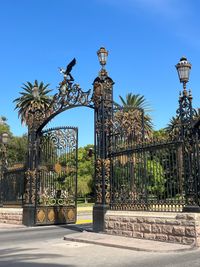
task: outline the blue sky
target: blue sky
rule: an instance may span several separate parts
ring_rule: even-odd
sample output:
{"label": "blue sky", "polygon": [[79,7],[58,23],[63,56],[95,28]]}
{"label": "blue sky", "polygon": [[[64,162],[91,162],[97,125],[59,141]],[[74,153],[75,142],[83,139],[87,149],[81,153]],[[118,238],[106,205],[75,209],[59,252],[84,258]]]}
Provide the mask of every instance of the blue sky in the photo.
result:
{"label": "blue sky", "polygon": [[[19,94],[21,85],[27,81],[34,82],[35,79],[49,83],[55,94],[57,85],[62,79],[57,67],[65,67],[67,63],[76,56],[77,62],[72,74],[77,82],[85,92],[92,87],[92,83],[98,74],[100,68],[97,57],[96,52],[101,46],[105,46],[109,52],[107,67],[110,77],[115,81],[114,90],[114,98],[117,102],[119,95],[125,96],[129,92],[144,95],[150,104],[153,110],[151,114],[153,118],[155,129],[164,128],[174,114],[178,106],[178,95],[182,87],[180,83],[174,66],[184,54],[192,64],[192,69],[188,88],[191,88],[194,99],[193,104],[195,108],[199,107],[199,90],[200,50],[200,21],[199,16],[200,4],[199,0],[75,0],[71,1],[63,0],[0,0],[0,74],[1,80],[0,115],[6,116],[12,132],[16,135],[20,135],[26,132],[26,127],[22,127],[12,102]],[[70,125],[79,127],[79,146],[85,145],[93,142],[93,111],[86,108],[77,108],[63,113],[56,117],[48,126]]]}

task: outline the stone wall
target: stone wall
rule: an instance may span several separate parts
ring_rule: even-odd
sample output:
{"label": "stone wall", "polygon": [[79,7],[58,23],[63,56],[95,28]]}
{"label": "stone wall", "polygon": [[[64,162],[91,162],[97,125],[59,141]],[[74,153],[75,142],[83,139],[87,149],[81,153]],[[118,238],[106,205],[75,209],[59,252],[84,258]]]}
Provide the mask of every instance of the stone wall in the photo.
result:
{"label": "stone wall", "polygon": [[109,234],[127,236],[125,237],[130,237],[146,239],[169,242],[178,243],[196,246],[200,246],[200,213],[180,213],[146,212],[111,211],[107,211],[105,216],[105,220],[104,231]]}
{"label": "stone wall", "polygon": [[0,208],[0,223],[14,224],[21,225],[22,223],[22,219],[23,209],[21,208]]}

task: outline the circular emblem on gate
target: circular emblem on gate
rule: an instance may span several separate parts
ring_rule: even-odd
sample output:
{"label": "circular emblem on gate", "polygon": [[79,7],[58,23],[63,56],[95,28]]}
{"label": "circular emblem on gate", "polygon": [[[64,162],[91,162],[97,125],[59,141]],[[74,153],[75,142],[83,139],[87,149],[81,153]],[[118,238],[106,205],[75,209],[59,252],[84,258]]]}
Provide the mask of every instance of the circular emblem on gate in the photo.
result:
{"label": "circular emblem on gate", "polygon": [[62,172],[62,166],[57,162],[54,167],[55,172],[59,174]]}
{"label": "circular emblem on gate", "polygon": [[73,209],[69,209],[67,212],[67,218],[70,222],[71,221],[75,220],[75,213]]}

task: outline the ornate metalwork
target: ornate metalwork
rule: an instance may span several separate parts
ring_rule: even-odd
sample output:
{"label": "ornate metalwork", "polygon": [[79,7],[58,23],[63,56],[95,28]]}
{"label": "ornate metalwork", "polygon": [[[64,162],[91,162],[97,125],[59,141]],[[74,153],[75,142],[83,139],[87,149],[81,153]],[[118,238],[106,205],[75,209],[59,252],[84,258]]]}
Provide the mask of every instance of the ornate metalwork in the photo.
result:
{"label": "ornate metalwork", "polygon": [[[110,159],[102,159],[98,158],[96,161],[96,182],[95,186],[96,190],[96,203],[97,203],[101,204],[103,200],[103,195],[105,195],[105,204],[110,204],[110,168],[111,164],[110,163]],[[104,184],[103,185],[102,175],[104,175]],[[104,174],[103,173],[104,171]]]}
{"label": "ornate metalwork", "polygon": [[37,170],[32,170],[28,169],[25,173],[25,185],[24,202],[26,204],[35,204],[36,194],[36,180]]}
{"label": "ornate metalwork", "polygon": [[113,151],[110,156],[112,159],[112,169],[111,192],[111,208],[113,209],[162,211],[181,211],[184,203],[184,186],[183,171],[182,150],[183,142],[146,142],[141,144],[133,143],[125,143],[123,149],[123,145],[117,136],[116,140],[113,136],[113,143],[117,143],[113,147]]}
{"label": "ornate metalwork", "polygon": [[[64,223],[68,221],[72,221],[72,215],[58,216],[54,209],[58,210],[60,206],[59,213],[62,207],[71,207],[72,210],[76,209],[77,173],[77,133],[78,129],[74,127],[61,127],[59,128],[52,128],[42,132],[40,138],[39,155],[39,159],[37,181],[36,204],[37,209],[38,209],[36,221],[40,224],[60,223]],[[76,219],[75,214],[73,217],[74,223]]]}
{"label": "ornate metalwork", "polygon": [[5,170],[3,174],[0,186],[0,192],[2,199],[3,206],[4,205],[13,205],[22,206],[23,202],[24,192],[24,182],[25,170],[23,167],[21,168],[12,167]]}
{"label": "ornate metalwork", "polygon": [[96,78],[93,83],[94,87],[93,99],[95,106],[95,131],[96,139],[95,137],[96,159],[95,183],[96,193],[96,204],[107,205],[110,203],[110,181],[111,177],[110,160],[108,154],[111,148],[111,142],[110,138],[112,129],[113,103],[113,96],[112,91],[114,83],[110,77],[108,77],[106,70],[102,69],[99,74],[99,77]]}
{"label": "ornate metalwork", "polygon": [[192,106],[192,96],[191,91],[188,92],[185,88],[181,94],[180,92],[179,101],[179,107],[177,111],[177,121],[179,121],[181,123],[176,125],[176,129],[178,126],[180,129],[180,131],[177,131],[177,132],[181,138],[184,138],[191,137],[193,126],[193,122],[197,116],[197,112],[196,111]]}
{"label": "ornate metalwork", "polygon": [[[73,80],[64,74],[64,76],[63,81],[59,83],[58,92],[52,97],[52,101],[50,105],[49,104],[49,109],[45,111],[45,112],[40,118],[40,124],[37,130],[41,130],[53,117],[67,109],[80,106],[86,106],[94,109],[93,98],[91,93],[91,89],[85,92],[82,90],[79,84],[73,83]],[[67,75],[71,75],[70,73]]]}

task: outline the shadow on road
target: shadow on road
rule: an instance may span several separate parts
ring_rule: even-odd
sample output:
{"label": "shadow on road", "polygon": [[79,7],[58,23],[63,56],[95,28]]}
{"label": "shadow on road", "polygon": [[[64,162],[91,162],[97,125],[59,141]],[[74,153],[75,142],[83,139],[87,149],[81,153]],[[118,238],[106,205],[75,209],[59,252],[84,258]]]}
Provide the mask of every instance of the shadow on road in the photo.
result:
{"label": "shadow on road", "polygon": [[[0,249],[0,266],[5,267],[9,266],[22,267],[44,267],[42,266],[49,267],[58,267],[62,266],[69,267],[75,267],[75,265],[63,264],[44,263],[43,260],[51,262],[51,258],[52,259],[56,257],[63,257],[63,256],[59,254],[45,253],[38,253],[34,252],[34,250],[38,250],[38,248],[25,249],[15,248],[12,248],[8,249]],[[37,260],[42,260],[42,262],[30,262]]]}
{"label": "shadow on road", "polygon": [[62,228],[63,228],[79,232],[86,231],[93,231],[92,228],[92,223],[88,223],[90,224],[85,224],[73,225],[75,224],[71,225],[70,224],[60,225],[56,225],[58,226]]}

